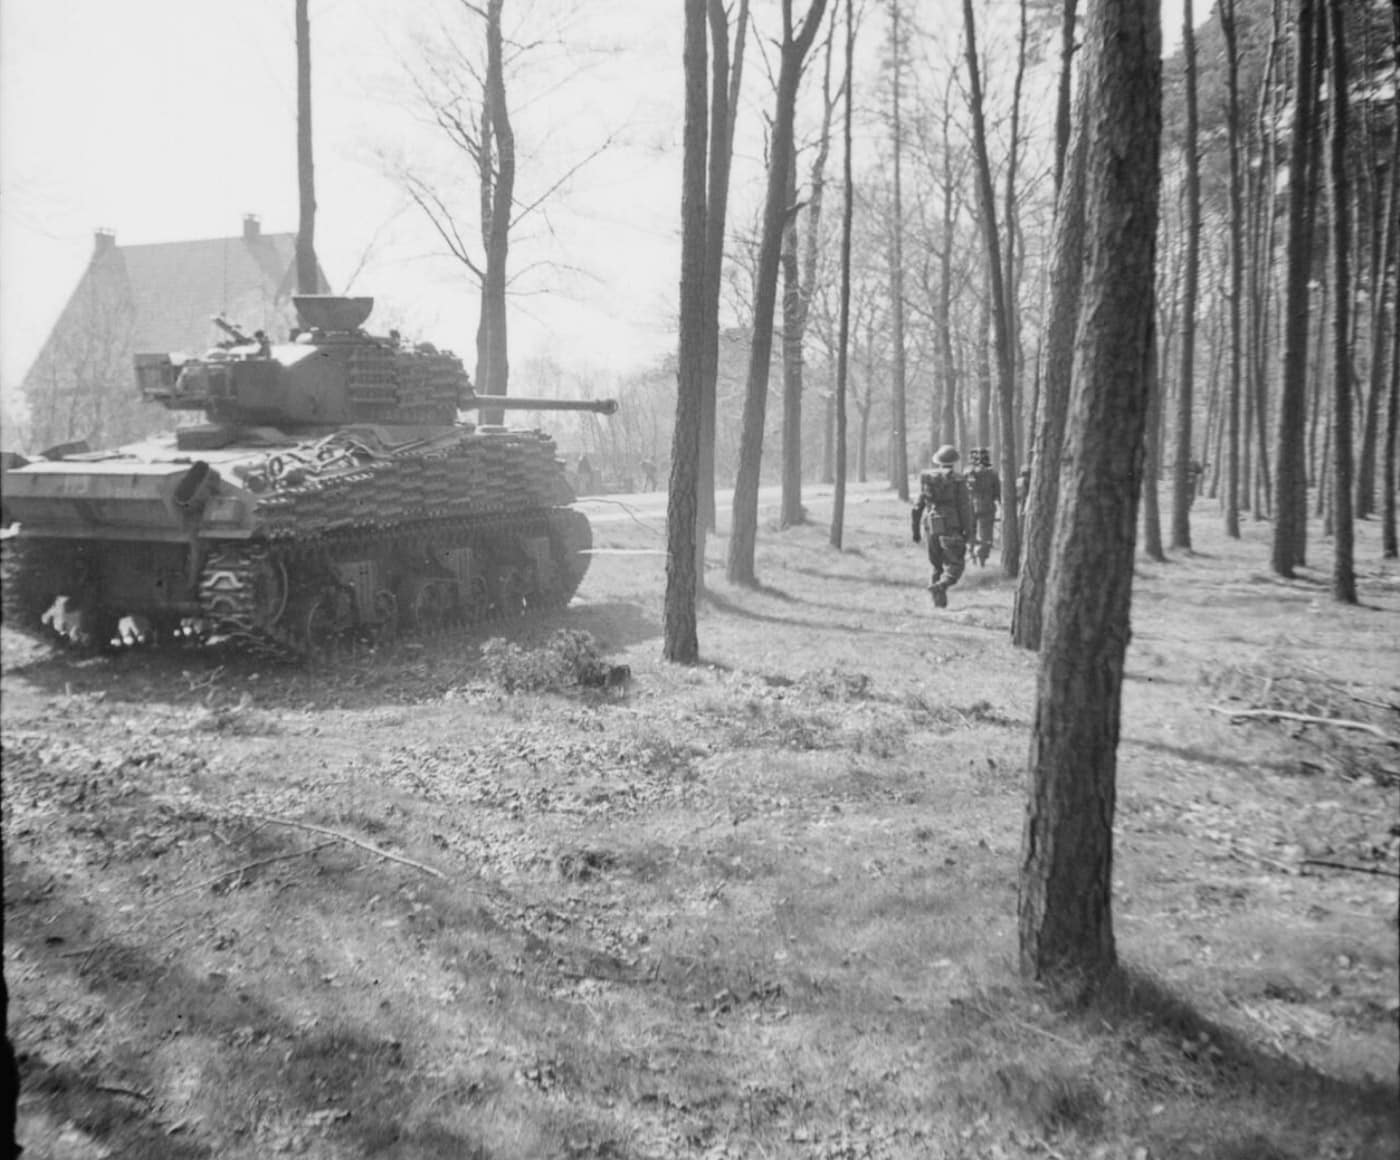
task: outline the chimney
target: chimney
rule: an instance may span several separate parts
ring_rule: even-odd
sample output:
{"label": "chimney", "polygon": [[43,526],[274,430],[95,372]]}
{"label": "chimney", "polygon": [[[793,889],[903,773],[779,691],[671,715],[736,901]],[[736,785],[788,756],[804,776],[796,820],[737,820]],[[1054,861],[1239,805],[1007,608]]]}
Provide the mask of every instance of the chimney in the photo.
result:
{"label": "chimney", "polygon": [[258,240],[260,236],[260,224],[258,216],[253,214],[245,214],[243,220],[243,239],[247,242],[253,242]]}
{"label": "chimney", "polygon": [[108,228],[98,228],[94,235],[94,257],[102,255],[115,247],[115,232]]}

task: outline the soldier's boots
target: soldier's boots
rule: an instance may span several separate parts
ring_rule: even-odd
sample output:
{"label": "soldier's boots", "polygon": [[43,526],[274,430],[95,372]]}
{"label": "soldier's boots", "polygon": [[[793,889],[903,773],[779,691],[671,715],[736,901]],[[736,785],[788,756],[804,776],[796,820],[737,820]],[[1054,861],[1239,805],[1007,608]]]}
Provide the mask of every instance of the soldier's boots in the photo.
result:
{"label": "soldier's boots", "polygon": [[945,586],[941,579],[935,579],[929,584],[928,589],[935,607],[940,608],[946,608],[948,604]]}

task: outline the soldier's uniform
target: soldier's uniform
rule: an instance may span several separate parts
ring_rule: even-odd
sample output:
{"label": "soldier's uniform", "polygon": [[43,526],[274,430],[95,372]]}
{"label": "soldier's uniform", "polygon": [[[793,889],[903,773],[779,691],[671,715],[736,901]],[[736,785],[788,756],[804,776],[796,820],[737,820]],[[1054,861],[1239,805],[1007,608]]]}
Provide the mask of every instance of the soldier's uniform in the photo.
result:
{"label": "soldier's uniform", "polygon": [[964,569],[967,539],[972,535],[974,525],[969,490],[965,480],[954,468],[958,455],[953,447],[945,445],[933,457],[934,467],[921,473],[919,499],[911,510],[911,529],[914,542],[925,541],[931,570],[929,590],[936,607],[947,607],[946,590],[958,582]]}
{"label": "soldier's uniform", "polygon": [[974,449],[972,467],[966,477],[971,497],[972,509],[976,527],[976,537],[974,553],[979,566],[985,565],[991,550],[998,505],[1002,498],[1000,477],[990,463],[990,451],[985,448]]}

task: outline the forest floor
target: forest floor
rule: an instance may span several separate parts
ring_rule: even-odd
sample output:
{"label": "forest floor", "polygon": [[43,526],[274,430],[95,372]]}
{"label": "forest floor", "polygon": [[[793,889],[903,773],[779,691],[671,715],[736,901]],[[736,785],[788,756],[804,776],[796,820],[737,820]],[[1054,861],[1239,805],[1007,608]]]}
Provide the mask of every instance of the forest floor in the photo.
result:
{"label": "forest floor", "polygon": [[[1400,566],[1381,560],[1375,523],[1358,527],[1359,608],[1335,605],[1325,582],[1331,547],[1313,531],[1313,568],[1287,583],[1268,573],[1268,525],[1245,520],[1241,542],[1226,541],[1212,504],[1196,508],[1197,553],[1138,567],[1118,769],[1114,916],[1123,980],[1090,1005],[1069,1010],[1018,979],[1016,890],[1036,661],[1007,639],[1013,585],[998,568],[971,569],[942,613],[929,604],[922,551],[908,542],[907,508],[886,491],[858,486],[849,497],[846,552],[828,548],[829,489],[808,492],[813,525],[760,535],[756,590],[723,582],[724,539],[713,540],[697,668],[661,662],[662,532],[650,516],[599,523],[593,568],[569,611],[476,638],[407,643],[310,672],[211,654],[135,652],[85,660],[3,631],[4,946],[10,1030],[21,1060],[20,1134],[28,1157],[265,1158],[1019,1157],[1256,1160],[1393,1157],[1400,1148],[1397,909],[1400,863],[1400,749],[1369,731],[1228,713],[1256,709],[1347,719],[1400,735]],[[608,664],[630,665],[630,680],[599,691],[573,685],[580,640],[561,631],[589,633]]]}

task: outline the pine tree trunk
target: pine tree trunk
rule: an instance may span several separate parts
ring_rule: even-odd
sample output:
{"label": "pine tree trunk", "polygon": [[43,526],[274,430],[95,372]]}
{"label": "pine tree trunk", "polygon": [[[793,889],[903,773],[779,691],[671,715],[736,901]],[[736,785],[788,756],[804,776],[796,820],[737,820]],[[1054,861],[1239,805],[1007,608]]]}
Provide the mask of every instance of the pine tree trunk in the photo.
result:
{"label": "pine tree trunk", "polygon": [[1023,837],[1018,910],[1021,971],[1027,976],[1093,984],[1114,970],[1117,963],[1111,909],[1113,827],[1123,665],[1128,638],[1138,489],[1133,485],[1142,467],[1152,329],[1160,128],[1160,20],[1157,0],[1125,0],[1091,7],[1084,38],[1090,100],[1081,118],[1086,127],[1086,216],[1092,238],[1086,256],[1071,412],[1063,474],[1062,512],[1057,527],[1030,756],[1031,786]]}
{"label": "pine tree trunk", "polygon": [[1196,321],[1200,263],[1201,209],[1196,54],[1194,32],[1193,0],[1184,0],[1182,53],[1185,63],[1186,161],[1186,251],[1183,291],[1180,365],[1177,383],[1176,431],[1171,545],[1174,549],[1189,551],[1191,547],[1190,512],[1198,485],[1193,444],[1194,372],[1196,348]]}
{"label": "pine tree trunk", "polygon": [[741,428],[738,472],[735,484],[726,574],[730,583],[757,584],[754,560],[756,548],[759,489],[782,233],[787,212],[788,170],[793,152],[795,105],[803,61],[821,22],[826,0],[812,0],[800,33],[792,33],[790,3],[784,3],[784,33],[781,47],[771,153],[755,284],[754,326]]}
{"label": "pine tree trunk", "polygon": [[1315,0],[1300,0],[1296,23],[1297,40],[1289,166],[1289,195],[1283,355],[1274,486],[1274,531],[1270,564],[1276,574],[1290,578],[1305,559],[1307,504],[1306,383],[1311,265],[1312,261],[1309,164],[1316,111],[1318,65],[1314,58]]}
{"label": "pine tree trunk", "polygon": [[[1046,587],[1059,498],[1061,453],[1064,441],[1073,372],[1085,249],[1085,215],[1084,128],[1081,122],[1074,133],[1056,211],[1050,277],[1051,296],[1047,321],[1045,366],[1030,458],[1029,490],[1025,510],[1025,565],[1019,576],[1012,621],[1012,640],[1018,646],[1036,651],[1041,645]],[[1080,110],[1086,109],[1090,96],[1082,77],[1079,98]]]}
{"label": "pine tree trunk", "polygon": [[[1001,469],[1003,477],[1014,480],[1017,474],[1014,425],[1015,386],[1006,290],[1002,275],[1000,243],[987,142],[984,105],[977,49],[972,0],[963,0],[963,8],[972,120],[979,207],[987,256],[997,368],[1001,441]],[[1002,508],[1003,568],[1006,575],[1014,577],[1019,573],[1020,551],[1019,521],[1015,503]]]}
{"label": "pine tree trunk", "polygon": [[748,18],[748,0],[740,0],[736,21],[733,60],[731,68],[728,38],[728,19],[723,0],[708,0],[707,10],[713,54],[711,85],[704,287],[705,332],[699,479],[700,509],[697,540],[698,582],[704,588],[703,561],[705,532],[715,530],[715,453],[719,328],[718,319],[734,130]]}
{"label": "pine tree trunk", "polygon": [[[783,402],[781,437],[781,485],[779,515],[779,526],[783,528],[796,526],[804,522],[801,500],[801,474],[802,398],[803,388],[802,289],[798,253],[799,244],[798,213],[789,212],[784,226],[781,253],[782,291],[782,364]],[[788,163],[788,205],[796,206],[796,155]]]}
{"label": "pine tree trunk", "polygon": [[1149,370],[1146,423],[1144,439],[1145,451],[1142,485],[1144,551],[1149,558],[1157,562],[1165,562],[1166,558],[1163,548],[1158,491],[1160,468],[1161,382],[1154,339],[1149,363]]}
{"label": "pine tree trunk", "polygon": [[1224,522],[1226,535],[1234,540],[1240,538],[1239,516],[1242,475],[1242,365],[1243,342],[1242,313],[1243,279],[1243,205],[1241,185],[1239,91],[1239,54],[1236,31],[1235,0],[1221,0],[1218,10],[1224,36],[1227,85],[1227,111],[1226,122],[1229,162],[1229,287],[1227,297],[1229,320],[1229,375],[1226,402],[1226,434]]}
{"label": "pine tree trunk", "polygon": [[1332,502],[1334,538],[1333,598],[1340,603],[1356,604],[1357,600],[1353,555],[1354,535],[1352,500],[1353,467],[1351,374],[1349,362],[1350,342],[1350,212],[1347,165],[1348,103],[1346,44],[1343,0],[1329,0],[1332,86],[1331,91],[1331,171],[1333,191],[1334,333],[1333,483]]}
{"label": "pine tree trunk", "polygon": [[[487,65],[483,91],[482,136],[492,142],[492,149],[483,148],[482,169],[482,219],[481,228],[485,262],[478,332],[478,391],[484,394],[507,395],[509,374],[506,297],[509,233],[513,209],[516,160],[514,135],[508,112],[504,76],[504,51],[501,19],[504,0],[488,0],[486,15]],[[483,423],[501,423],[503,412],[483,410],[481,418]]]}
{"label": "pine tree trunk", "polygon": [[706,71],[706,0],[686,0],[684,46],[685,108],[681,210],[682,228],[677,404],[673,437],[667,512],[667,575],[663,619],[663,657],[670,661],[694,665],[699,659],[696,613],[698,493],[706,313],[704,309],[706,245]]}
{"label": "pine tree trunk", "polygon": [[889,466],[890,484],[901,500],[909,501],[908,473],[904,289],[902,175],[901,67],[904,48],[900,30],[900,0],[890,0],[892,73],[891,96],[892,116],[893,186],[893,219],[891,223],[890,268],[892,367],[891,390],[891,452]]}
{"label": "pine tree trunk", "polygon": [[844,87],[845,91],[843,121],[843,197],[840,264],[840,310],[835,417],[835,489],[829,543],[839,551],[843,548],[845,497],[846,491],[847,389],[850,325],[851,246],[854,196],[852,166],[852,135],[854,32],[854,0],[847,0]]}
{"label": "pine tree trunk", "polygon": [[316,211],[312,137],[311,57],[308,0],[296,0],[295,19],[297,58],[297,143],[299,210],[299,222],[295,245],[295,261],[297,288],[299,294],[316,294],[321,291],[314,241]]}

